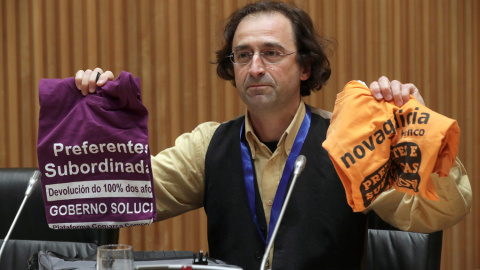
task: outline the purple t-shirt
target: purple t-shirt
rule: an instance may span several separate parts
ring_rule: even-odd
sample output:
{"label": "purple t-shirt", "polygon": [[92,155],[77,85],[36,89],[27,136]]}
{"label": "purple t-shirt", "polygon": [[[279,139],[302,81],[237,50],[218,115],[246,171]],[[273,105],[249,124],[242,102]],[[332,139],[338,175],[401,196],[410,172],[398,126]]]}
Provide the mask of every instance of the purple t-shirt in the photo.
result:
{"label": "purple t-shirt", "polygon": [[39,85],[40,113],[37,152],[39,165],[42,175],[41,179],[47,219],[50,228],[57,229],[88,228],[116,228],[150,224],[156,217],[156,208],[153,187],[148,139],[148,112],[141,100],[140,79],[127,72],[122,72],[116,80],[107,82],[105,86],[96,89],[96,93],[85,96],[76,88],[74,78],[60,79],[41,79]]}

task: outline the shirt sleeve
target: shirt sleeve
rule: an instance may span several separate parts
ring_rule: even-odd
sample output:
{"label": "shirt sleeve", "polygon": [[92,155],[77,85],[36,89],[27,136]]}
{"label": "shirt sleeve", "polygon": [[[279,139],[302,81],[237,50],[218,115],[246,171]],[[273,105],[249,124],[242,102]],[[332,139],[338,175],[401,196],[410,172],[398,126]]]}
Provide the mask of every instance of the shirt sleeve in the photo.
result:
{"label": "shirt sleeve", "polygon": [[206,122],[196,127],[192,132],[183,134],[176,139],[174,146],[162,151],[151,159],[157,211],[157,221],[162,220],[176,216],[188,211],[199,208],[203,206],[204,188],[204,172],[205,156],[211,139],[219,124],[214,122]]}
{"label": "shirt sleeve", "polygon": [[365,211],[373,210],[385,221],[402,230],[427,233],[445,229],[454,225],[461,221],[466,215],[470,213],[472,205],[472,192],[468,176],[464,167],[458,158],[457,158],[448,176],[441,177],[434,173],[431,176],[440,200],[438,201],[429,200],[419,195],[411,195],[399,192],[393,188],[382,193]]}

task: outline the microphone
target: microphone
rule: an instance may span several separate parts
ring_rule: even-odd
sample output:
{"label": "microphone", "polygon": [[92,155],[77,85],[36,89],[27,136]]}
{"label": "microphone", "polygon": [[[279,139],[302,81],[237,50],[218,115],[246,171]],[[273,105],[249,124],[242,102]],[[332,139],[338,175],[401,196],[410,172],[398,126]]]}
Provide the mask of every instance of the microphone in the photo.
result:
{"label": "microphone", "polygon": [[37,170],[36,170],[32,176],[29,180],[27,188],[25,192],[25,196],[28,198],[30,197],[34,190],[37,186],[41,177],[41,172]]}
{"label": "microphone", "polygon": [[305,167],[306,161],[306,157],[302,155],[299,155],[296,160],[294,165],[293,176],[292,181],[289,188],[279,215],[278,219],[271,237],[261,263],[261,270],[265,269],[266,262],[267,260],[274,241],[282,220],[285,211],[295,184],[298,177]]}
{"label": "microphone", "polygon": [[40,181],[37,181],[41,178],[41,174],[40,171],[36,170],[33,174],[28,183],[28,184],[27,188],[25,192],[25,196],[21,205],[16,215],[4,240],[0,250],[0,261],[6,245],[18,219],[28,198],[29,198]]}
{"label": "microphone", "polygon": [[[294,176],[298,175],[297,176],[302,172],[305,167],[306,161],[306,157],[302,155],[299,155],[296,160],[294,166],[294,172],[293,170]],[[293,179],[292,182],[293,184]]]}

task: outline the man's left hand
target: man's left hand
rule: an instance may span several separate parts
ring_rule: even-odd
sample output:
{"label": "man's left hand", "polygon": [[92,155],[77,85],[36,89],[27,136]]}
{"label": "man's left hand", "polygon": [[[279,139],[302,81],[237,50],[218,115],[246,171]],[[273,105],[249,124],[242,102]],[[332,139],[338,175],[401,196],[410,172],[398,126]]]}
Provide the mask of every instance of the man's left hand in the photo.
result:
{"label": "man's left hand", "polygon": [[410,93],[417,101],[424,105],[425,105],[424,101],[417,88],[415,85],[410,83],[404,84],[396,80],[390,81],[387,77],[383,76],[378,79],[378,81],[371,82],[370,86],[370,90],[375,98],[378,100],[384,99],[388,101],[394,100],[395,104],[399,107],[408,102]]}

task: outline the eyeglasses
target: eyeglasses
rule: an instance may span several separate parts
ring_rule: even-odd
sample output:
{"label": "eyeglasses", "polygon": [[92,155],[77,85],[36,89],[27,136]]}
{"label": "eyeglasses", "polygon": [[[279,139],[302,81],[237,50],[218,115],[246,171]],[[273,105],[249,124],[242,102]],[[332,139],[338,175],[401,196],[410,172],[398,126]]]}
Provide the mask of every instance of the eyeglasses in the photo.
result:
{"label": "eyeglasses", "polygon": [[244,65],[248,64],[252,61],[254,54],[258,54],[264,62],[264,63],[271,64],[277,64],[281,62],[284,58],[286,56],[294,54],[295,52],[288,53],[286,54],[282,52],[277,50],[270,49],[268,50],[263,50],[258,53],[255,53],[251,51],[240,51],[236,53],[232,53],[228,56],[232,62],[233,63],[239,65]]}

